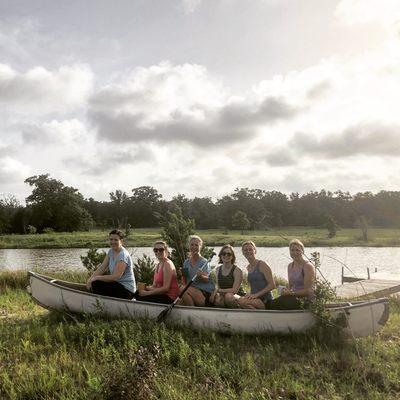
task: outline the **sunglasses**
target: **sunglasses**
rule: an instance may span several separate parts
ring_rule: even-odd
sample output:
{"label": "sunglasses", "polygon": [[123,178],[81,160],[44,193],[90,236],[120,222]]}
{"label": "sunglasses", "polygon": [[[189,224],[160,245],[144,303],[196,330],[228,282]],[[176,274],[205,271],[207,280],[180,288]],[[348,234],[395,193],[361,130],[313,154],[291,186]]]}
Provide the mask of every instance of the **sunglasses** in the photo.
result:
{"label": "sunglasses", "polygon": [[165,249],[163,248],[153,248],[154,253],[161,252],[159,253],[164,252]]}
{"label": "sunglasses", "polygon": [[222,252],[221,255],[224,256],[232,256],[232,253],[230,252]]}

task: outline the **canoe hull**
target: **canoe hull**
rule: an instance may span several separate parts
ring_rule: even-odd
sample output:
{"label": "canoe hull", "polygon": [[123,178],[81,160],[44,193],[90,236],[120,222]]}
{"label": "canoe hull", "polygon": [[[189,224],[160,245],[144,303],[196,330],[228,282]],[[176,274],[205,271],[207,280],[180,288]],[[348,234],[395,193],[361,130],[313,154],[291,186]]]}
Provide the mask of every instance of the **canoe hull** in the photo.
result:
{"label": "canoe hull", "polygon": [[[220,332],[237,332],[247,334],[284,334],[300,332],[304,332],[312,328],[316,322],[315,316],[309,311],[305,310],[278,311],[272,310],[250,310],[175,306],[168,316],[168,323],[189,326],[195,329],[205,328]],[[35,301],[45,308],[76,313],[102,314],[117,317],[134,319],[143,318],[155,319],[167,306],[160,304],[119,299],[97,295],[79,290],[80,286],[56,280],[33,272],[29,272],[30,292]],[[387,321],[389,312],[387,299],[380,299],[376,300],[366,301],[351,305],[347,304],[338,306],[332,306],[329,310],[334,317],[343,316],[347,325],[346,329],[350,335],[357,337],[366,336],[378,332]]]}

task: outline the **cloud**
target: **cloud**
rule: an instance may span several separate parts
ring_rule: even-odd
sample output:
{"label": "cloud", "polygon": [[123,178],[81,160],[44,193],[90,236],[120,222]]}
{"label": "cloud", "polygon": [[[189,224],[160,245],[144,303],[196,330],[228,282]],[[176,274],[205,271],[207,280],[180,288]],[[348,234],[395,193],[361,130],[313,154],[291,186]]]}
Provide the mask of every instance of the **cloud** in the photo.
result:
{"label": "cloud", "polygon": [[36,67],[29,70],[25,73],[19,73],[6,64],[0,64],[0,103],[3,108],[8,108],[14,111],[22,112],[27,109],[33,110],[42,114],[55,111],[60,111],[64,112],[81,106],[85,104],[92,90],[93,82],[93,75],[89,67],[85,65],[79,64],[68,66],[63,66],[53,72],[43,67]]}
{"label": "cloud", "polygon": [[77,157],[65,157],[63,160],[64,165],[70,168],[80,169],[82,174],[98,176],[99,175],[107,175],[108,172],[112,171],[112,174],[123,169],[127,166],[132,166],[141,162],[152,163],[155,159],[154,153],[150,148],[143,146],[137,146],[122,148],[118,145],[116,146],[109,146],[107,151],[100,150],[93,152],[88,151],[85,155]]}
{"label": "cloud", "polygon": [[200,6],[202,2],[202,0],[182,0],[184,12],[186,14],[190,14],[194,12]]}
{"label": "cloud", "polygon": [[298,133],[288,142],[288,147],[307,155],[312,156],[317,155],[321,157],[334,158],[341,158],[361,155],[384,156],[400,156],[400,126],[387,126],[379,123],[365,125],[361,124],[347,128],[344,132],[334,135],[325,135],[322,139],[310,134]]}
{"label": "cloud", "polygon": [[89,118],[98,131],[98,136],[105,140],[128,143],[154,141],[166,143],[173,142],[184,142],[200,146],[210,146],[230,141],[241,141],[255,136],[259,126],[292,119],[302,110],[290,104],[282,97],[265,96],[259,99],[254,97],[243,98],[230,96],[220,83],[209,77],[205,68],[195,65],[173,66],[166,62],[147,69],[140,68],[127,78],[122,78],[122,83],[111,85],[94,94],[90,101]]}
{"label": "cloud", "polygon": [[85,125],[80,121],[76,119],[61,121],[54,120],[40,124],[31,124],[33,125],[26,124],[21,126],[22,136],[25,143],[34,145],[39,144],[44,144],[44,145],[60,143],[66,145],[85,137],[87,133]]}
{"label": "cloud", "polygon": [[7,156],[0,159],[0,184],[12,184],[18,181],[22,181],[29,175],[30,171],[30,167],[24,164],[13,158]]}
{"label": "cloud", "polygon": [[387,27],[391,28],[400,22],[400,4],[398,0],[341,0],[337,6],[335,13],[337,17],[349,25],[356,24],[362,24],[372,22],[379,22],[383,27]]}

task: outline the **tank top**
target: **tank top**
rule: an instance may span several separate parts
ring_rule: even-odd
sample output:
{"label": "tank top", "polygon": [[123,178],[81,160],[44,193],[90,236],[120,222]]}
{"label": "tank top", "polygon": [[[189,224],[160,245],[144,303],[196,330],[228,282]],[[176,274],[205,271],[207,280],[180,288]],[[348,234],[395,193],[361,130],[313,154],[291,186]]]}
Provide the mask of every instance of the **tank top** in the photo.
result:
{"label": "tank top", "polygon": [[[171,278],[171,282],[169,290],[165,293],[165,294],[173,300],[175,300],[178,296],[179,292],[179,288],[175,269],[174,268],[173,273],[173,274]],[[164,265],[164,261],[162,265],[158,267],[158,271],[155,272],[154,279],[155,284],[156,288],[162,287],[164,282]]]}
{"label": "tank top", "polygon": [[[233,287],[234,281],[234,272],[236,268],[236,265],[233,265],[228,275],[226,275],[226,276],[222,274],[222,264],[218,269],[218,273],[217,277],[218,283],[218,287],[222,289],[229,289]],[[241,286],[240,287],[237,293],[241,295],[245,294]]]}
{"label": "tank top", "polygon": [[294,262],[293,262],[289,264],[288,269],[288,279],[292,290],[295,291],[304,289],[304,271],[303,266],[299,269],[293,269],[294,265]]}
{"label": "tank top", "polygon": [[[259,265],[260,261],[258,261],[255,268],[252,272],[248,272],[248,280],[250,285],[251,293],[252,294],[254,294],[260,291],[265,288],[269,284],[264,275],[259,269]],[[263,296],[259,298],[265,303],[268,301],[273,299],[272,293],[270,292],[265,293]]]}
{"label": "tank top", "polygon": [[[288,265],[288,278],[290,286],[293,291],[301,290],[304,289],[304,277],[305,275],[304,270],[304,266],[303,264],[300,270],[293,270],[294,262],[293,262]],[[314,290],[307,296],[308,300],[313,301],[315,298],[315,292]]]}

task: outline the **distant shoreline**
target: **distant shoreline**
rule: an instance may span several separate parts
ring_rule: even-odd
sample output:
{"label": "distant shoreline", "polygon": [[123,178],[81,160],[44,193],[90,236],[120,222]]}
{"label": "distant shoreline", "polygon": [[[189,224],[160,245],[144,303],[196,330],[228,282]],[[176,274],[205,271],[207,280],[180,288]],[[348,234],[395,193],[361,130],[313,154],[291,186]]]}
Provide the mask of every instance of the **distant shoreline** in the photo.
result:
{"label": "distant shoreline", "polygon": [[[218,229],[208,230],[196,230],[196,234],[200,235],[207,246],[221,246],[228,243],[238,247],[246,240],[251,240],[261,247],[286,247],[290,239],[297,238],[303,241],[306,246],[313,247],[400,247],[400,229],[370,228],[368,232],[369,241],[362,241],[360,229],[342,229],[338,231],[336,236],[332,238],[327,237],[328,233],[326,229],[321,229],[309,227],[287,227],[272,230],[256,231],[244,231],[242,235],[240,231]],[[108,230],[94,230],[86,232],[32,234],[26,235],[0,235],[0,249],[35,249],[107,247]],[[125,240],[126,247],[151,247],[155,241],[162,238],[161,229],[155,228],[147,229],[134,229]]]}

